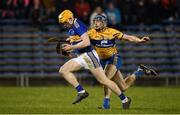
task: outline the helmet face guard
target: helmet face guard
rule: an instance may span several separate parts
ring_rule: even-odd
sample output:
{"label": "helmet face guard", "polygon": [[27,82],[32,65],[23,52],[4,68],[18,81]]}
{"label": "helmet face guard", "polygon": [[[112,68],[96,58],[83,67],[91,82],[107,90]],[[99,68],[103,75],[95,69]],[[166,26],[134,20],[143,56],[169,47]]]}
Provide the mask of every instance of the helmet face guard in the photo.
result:
{"label": "helmet face guard", "polygon": [[96,15],[94,19],[93,20],[93,26],[96,30],[100,30],[106,27],[107,25],[107,20],[105,16],[103,15]]}

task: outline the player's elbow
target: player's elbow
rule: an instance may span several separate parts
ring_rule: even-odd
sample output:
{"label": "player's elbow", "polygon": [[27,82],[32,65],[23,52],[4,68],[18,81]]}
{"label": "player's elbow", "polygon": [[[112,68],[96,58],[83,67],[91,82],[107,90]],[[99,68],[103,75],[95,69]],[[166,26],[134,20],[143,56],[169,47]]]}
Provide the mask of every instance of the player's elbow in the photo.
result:
{"label": "player's elbow", "polygon": [[127,41],[131,41],[129,42],[133,41],[134,37],[135,36],[124,34],[123,39],[123,40]]}

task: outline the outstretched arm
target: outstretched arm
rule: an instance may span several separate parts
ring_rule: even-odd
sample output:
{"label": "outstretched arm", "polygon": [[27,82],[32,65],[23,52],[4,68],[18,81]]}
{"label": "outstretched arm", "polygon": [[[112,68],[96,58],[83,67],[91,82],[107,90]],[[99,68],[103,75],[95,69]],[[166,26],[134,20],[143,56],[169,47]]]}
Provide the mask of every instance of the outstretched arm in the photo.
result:
{"label": "outstretched arm", "polygon": [[141,38],[136,37],[136,36],[124,34],[122,38],[122,40],[128,41],[136,43],[146,43],[150,41],[150,38],[146,36],[145,36]]}

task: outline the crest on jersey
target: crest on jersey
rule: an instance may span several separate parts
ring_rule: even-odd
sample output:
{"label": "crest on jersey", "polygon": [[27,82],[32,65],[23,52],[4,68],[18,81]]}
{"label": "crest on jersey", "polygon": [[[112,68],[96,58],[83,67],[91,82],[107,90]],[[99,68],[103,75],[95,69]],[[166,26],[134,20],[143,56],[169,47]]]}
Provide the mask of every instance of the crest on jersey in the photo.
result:
{"label": "crest on jersey", "polygon": [[101,43],[101,45],[106,44],[109,42],[106,40],[102,40]]}
{"label": "crest on jersey", "polygon": [[72,29],[70,29],[69,32],[70,35],[74,35],[75,33],[76,32]]}
{"label": "crest on jersey", "polygon": [[108,45],[108,40],[102,40],[101,43],[101,47],[107,47]]}

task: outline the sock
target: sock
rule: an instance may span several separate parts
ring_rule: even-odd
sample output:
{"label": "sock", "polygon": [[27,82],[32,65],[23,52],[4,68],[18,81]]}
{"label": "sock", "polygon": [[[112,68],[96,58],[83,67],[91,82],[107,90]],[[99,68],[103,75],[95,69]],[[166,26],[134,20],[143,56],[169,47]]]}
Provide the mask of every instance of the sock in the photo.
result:
{"label": "sock", "polygon": [[81,85],[78,85],[76,88],[77,92],[80,93],[84,93],[85,91]]}
{"label": "sock", "polygon": [[120,100],[121,98],[122,103],[126,103],[128,100],[128,99],[122,92],[119,96]]}
{"label": "sock", "polygon": [[142,77],[144,75],[144,71],[142,69],[138,68],[138,70],[134,72],[135,76],[138,77]]}
{"label": "sock", "polygon": [[104,98],[103,105],[104,108],[106,109],[110,108],[110,99],[108,98]]}

